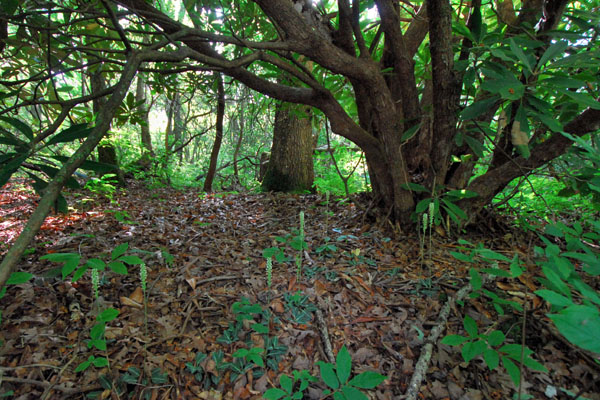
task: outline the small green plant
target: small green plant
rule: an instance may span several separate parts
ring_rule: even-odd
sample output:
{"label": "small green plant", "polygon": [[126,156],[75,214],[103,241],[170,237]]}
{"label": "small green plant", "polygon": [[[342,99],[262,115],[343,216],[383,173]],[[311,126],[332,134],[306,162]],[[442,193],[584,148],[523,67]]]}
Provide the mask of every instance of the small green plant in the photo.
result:
{"label": "small green plant", "polygon": [[112,202],[116,191],[116,186],[118,182],[116,178],[116,174],[112,173],[110,174],[106,174],[99,178],[92,177],[85,184],[84,188],[95,194],[102,195],[108,199]]}
{"label": "small green plant", "polygon": [[303,396],[303,392],[309,387],[310,383],[316,382],[319,380],[312,376],[309,371],[305,370],[297,371],[297,370],[292,371],[293,378],[283,374],[279,377],[279,382],[281,389],[277,388],[270,388],[263,394],[263,398],[270,400],[276,400],[280,399],[285,400],[292,400],[305,398]]}
{"label": "small green plant", "polygon": [[299,290],[294,294],[286,293],[284,296],[285,302],[285,306],[286,310],[290,312],[290,320],[295,323],[300,324],[305,324],[312,320],[312,313],[317,309],[315,305],[309,302],[308,296],[303,295]]}
{"label": "small green plant", "polygon": [[[243,329],[243,323],[245,320],[252,321],[254,320],[254,315],[259,315],[263,313],[263,310],[261,306],[257,304],[251,304],[247,298],[243,297],[240,302],[235,302],[232,306],[232,312],[234,313],[236,321],[234,323],[230,321],[228,328],[224,331],[223,335],[217,338],[217,342],[230,345],[238,341]],[[268,333],[268,326],[261,323],[252,323],[251,329],[260,334]]]}
{"label": "small green plant", "polygon": [[114,214],[115,219],[122,224],[131,225],[139,224],[133,220],[131,216],[127,211],[121,210],[109,210],[111,211],[106,211]]}
{"label": "small green plant", "polygon": [[[216,375],[211,372],[206,370],[205,366],[208,356],[207,354],[200,352],[195,354],[194,362],[186,362],[185,364],[186,370],[193,375],[197,382],[201,384],[206,391],[211,385],[217,385],[220,380],[220,376]],[[211,358],[215,364],[215,370],[219,371],[224,369],[223,366],[223,355],[222,351],[211,353]]]}
{"label": "small green plant", "polygon": [[93,347],[101,351],[105,352],[106,357],[97,357],[93,355],[90,355],[87,360],[82,362],[76,367],[75,372],[79,372],[84,371],[91,366],[94,366],[100,368],[107,367],[110,371],[110,364],[108,356],[106,340],[104,336],[106,328],[106,323],[111,321],[117,318],[119,311],[112,308],[108,308],[99,314],[96,318],[98,322],[90,329],[90,339],[87,344],[88,349]]}
{"label": "small green plant", "polygon": [[515,386],[519,386],[521,378],[521,374],[518,364],[522,363],[525,366],[535,371],[547,372],[546,368],[531,357],[534,352],[528,348],[524,347],[520,344],[504,344],[506,339],[504,333],[499,330],[494,330],[489,333],[480,333],[478,329],[476,321],[471,317],[466,315],[463,321],[463,326],[468,336],[454,335],[448,335],[442,339],[442,343],[453,346],[457,346],[462,345],[461,353],[464,361],[468,363],[477,356],[482,355],[485,362],[489,369],[493,370],[498,368],[501,360],[504,367],[508,373]]}
{"label": "small green plant", "polygon": [[264,361],[261,355],[266,351],[263,348],[256,347],[249,349],[241,348],[231,355],[235,358],[239,358],[243,359],[247,363],[253,363],[261,367],[264,367]]}
{"label": "small green plant", "polygon": [[81,257],[78,253],[53,253],[40,257],[40,259],[54,262],[63,263],[61,270],[63,279],[66,279],[69,275],[73,274],[72,280],[75,282],[82,277],[89,268],[96,269],[99,271],[103,271],[107,268],[118,274],[125,275],[129,272],[126,265],[139,265],[143,263],[141,259],[134,255],[125,255],[128,250],[129,243],[122,243],[113,249],[107,261],[97,258],[88,259],[83,265],[79,266]]}
{"label": "small green plant", "polygon": [[[320,360],[317,364],[320,370],[320,376],[322,380],[329,388],[323,392],[323,396],[327,397],[331,396],[337,400],[347,399],[350,400],[366,400],[369,398],[359,389],[373,389],[383,382],[387,377],[373,371],[367,371],[350,378],[352,369],[352,359],[345,345],[344,345],[337,354],[335,365]],[[317,378],[311,376],[308,371],[303,370],[301,371],[293,371],[293,379],[285,375],[281,375],[279,380],[281,388],[270,388],[262,396],[268,400],[285,400],[302,399],[304,391],[309,387],[310,383],[317,382]]]}

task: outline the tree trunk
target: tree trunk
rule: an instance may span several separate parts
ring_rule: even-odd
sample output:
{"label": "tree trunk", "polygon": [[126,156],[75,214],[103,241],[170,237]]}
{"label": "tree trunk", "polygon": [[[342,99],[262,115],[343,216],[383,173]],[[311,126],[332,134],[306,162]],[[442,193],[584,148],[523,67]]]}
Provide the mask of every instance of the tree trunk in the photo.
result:
{"label": "tree trunk", "polygon": [[217,167],[218,158],[222,141],[223,133],[223,122],[225,110],[225,98],[223,81],[221,73],[215,73],[218,87],[217,92],[217,105],[216,126],[215,139],[211,153],[209,168],[204,183],[203,190],[206,192],[212,192],[212,186]]}
{"label": "tree trunk", "polygon": [[[276,107],[271,155],[262,184],[262,190],[287,192],[296,191],[313,191],[314,172],[312,155],[313,151],[312,128],[311,118],[312,112],[309,107],[287,103],[278,103]],[[305,113],[305,116],[299,116],[300,113]]]}
{"label": "tree trunk", "polygon": [[140,103],[139,112],[141,115],[140,132],[140,136],[142,147],[142,154],[139,161],[140,164],[143,168],[148,169],[152,160],[155,156],[152,144],[149,126],[149,111],[145,103],[146,97],[144,80],[140,72],[137,76],[136,93],[136,101]]}
{"label": "tree trunk", "polygon": [[[113,165],[115,166],[115,173],[120,184],[124,184],[124,177],[122,172],[119,167],[118,160],[115,147],[110,140],[110,132],[105,137],[103,141],[99,144],[97,149],[98,153],[98,161],[102,163]],[[94,93],[100,92],[106,88],[105,82],[102,73],[102,65],[92,72],[90,79],[91,92]],[[98,98],[92,101],[94,115],[98,115],[106,102],[103,98]]]}

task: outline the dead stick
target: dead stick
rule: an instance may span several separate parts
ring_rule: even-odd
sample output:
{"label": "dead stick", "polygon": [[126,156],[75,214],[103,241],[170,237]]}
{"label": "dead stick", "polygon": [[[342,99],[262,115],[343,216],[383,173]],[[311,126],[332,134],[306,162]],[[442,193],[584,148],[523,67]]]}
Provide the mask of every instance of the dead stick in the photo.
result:
{"label": "dead stick", "polygon": [[[454,297],[450,297],[441,310],[437,320],[437,324],[430,332],[422,349],[406,393],[404,397],[407,400],[416,400],[422,382],[426,374],[432,354],[434,344],[437,343],[439,337],[445,328],[446,323],[451,309],[455,302],[463,300],[473,289],[470,283],[457,292]],[[484,275],[482,278],[482,286],[491,277]]]}
{"label": "dead stick", "polygon": [[72,388],[65,387],[61,385],[55,385],[52,383],[43,381],[39,381],[30,379],[16,378],[3,376],[1,379],[2,381],[33,385],[40,386],[45,388],[52,387],[52,389],[60,391],[64,393],[72,395],[90,391],[102,388],[102,386],[98,384]]}

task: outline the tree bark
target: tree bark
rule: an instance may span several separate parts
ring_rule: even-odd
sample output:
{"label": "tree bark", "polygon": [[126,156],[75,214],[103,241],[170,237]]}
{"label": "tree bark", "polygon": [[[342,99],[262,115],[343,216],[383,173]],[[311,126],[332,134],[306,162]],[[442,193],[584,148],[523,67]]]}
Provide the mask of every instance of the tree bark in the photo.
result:
{"label": "tree bark", "polygon": [[218,158],[223,136],[223,122],[225,110],[225,97],[223,80],[221,73],[215,73],[217,82],[217,108],[216,123],[215,140],[212,149],[208,171],[204,182],[203,189],[206,192],[212,192],[212,187],[217,167]]}
{"label": "tree bark", "polygon": [[136,101],[140,103],[138,110],[141,116],[140,131],[140,136],[142,147],[142,154],[140,158],[140,164],[145,168],[149,167],[151,160],[155,158],[151,139],[149,121],[149,111],[146,105],[145,85],[143,77],[140,72],[138,73],[136,87]]}
{"label": "tree bark", "polygon": [[[309,107],[285,103],[278,103],[276,107],[271,155],[262,184],[263,191],[298,192],[313,191],[314,175],[313,161],[312,157],[313,151],[312,128],[312,112]],[[305,116],[297,115],[304,112]]]}

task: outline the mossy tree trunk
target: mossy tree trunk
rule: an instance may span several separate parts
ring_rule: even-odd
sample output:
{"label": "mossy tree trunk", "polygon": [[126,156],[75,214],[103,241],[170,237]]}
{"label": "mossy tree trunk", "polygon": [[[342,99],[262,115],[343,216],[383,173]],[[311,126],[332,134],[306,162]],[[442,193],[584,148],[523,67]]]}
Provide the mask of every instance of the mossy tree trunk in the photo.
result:
{"label": "mossy tree trunk", "polygon": [[262,184],[262,190],[287,192],[296,191],[313,191],[314,175],[313,160],[312,113],[311,108],[306,106],[287,103],[278,103],[276,108],[271,155]]}

